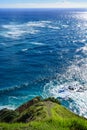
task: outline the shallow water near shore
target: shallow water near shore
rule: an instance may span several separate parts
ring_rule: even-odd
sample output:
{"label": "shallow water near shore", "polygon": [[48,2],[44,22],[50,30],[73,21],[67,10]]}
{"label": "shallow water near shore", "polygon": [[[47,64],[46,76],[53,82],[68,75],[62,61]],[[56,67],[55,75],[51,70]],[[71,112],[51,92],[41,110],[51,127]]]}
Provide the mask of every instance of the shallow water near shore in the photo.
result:
{"label": "shallow water near shore", "polygon": [[87,10],[79,9],[0,9],[0,109],[5,108],[15,109],[16,108],[23,103],[37,96],[41,96],[44,98],[51,96],[58,98],[62,104],[74,112],[85,117],[87,117],[87,76]]}

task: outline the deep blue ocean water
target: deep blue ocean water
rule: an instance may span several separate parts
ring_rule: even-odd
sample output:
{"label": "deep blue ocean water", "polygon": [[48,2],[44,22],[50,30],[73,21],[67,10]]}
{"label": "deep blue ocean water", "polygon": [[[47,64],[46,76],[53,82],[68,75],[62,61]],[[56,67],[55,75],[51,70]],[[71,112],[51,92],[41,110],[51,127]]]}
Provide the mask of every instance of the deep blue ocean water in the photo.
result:
{"label": "deep blue ocean water", "polygon": [[82,9],[0,9],[0,109],[7,107],[8,108],[13,109],[17,107],[23,103],[37,96],[42,96],[43,98],[53,96],[60,100],[62,104],[74,112],[87,118],[87,11]]}

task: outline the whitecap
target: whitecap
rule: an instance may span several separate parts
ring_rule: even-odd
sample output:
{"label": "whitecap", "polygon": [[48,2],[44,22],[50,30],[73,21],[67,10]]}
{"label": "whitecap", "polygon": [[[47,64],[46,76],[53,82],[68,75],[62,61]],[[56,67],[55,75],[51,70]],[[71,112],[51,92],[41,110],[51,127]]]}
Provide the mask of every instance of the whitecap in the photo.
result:
{"label": "whitecap", "polygon": [[34,28],[35,27],[28,27],[27,24],[18,24],[20,25],[14,24],[13,25],[7,24],[9,25],[5,25],[1,26],[5,29],[2,33],[3,34],[0,34],[2,36],[7,37],[12,39],[16,39],[20,38],[20,37],[25,35],[26,34],[32,34],[33,35],[39,32],[39,30]]}
{"label": "whitecap", "polygon": [[66,28],[70,25],[62,25],[62,27]]}
{"label": "whitecap", "polygon": [[2,28],[4,28],[3,32],[1,33],[3,34],[0,34],[2,36],[15,39],[21,38],[20,37],[25,35],[26,34],[32,34],[32,35],[36,34],[40,32],[40,29],[38,28],[43,28],[48,26],[51,22],[52,21],[30,21],[22,24],[14,23],[10,23],[6,25],[2,25]]}
{"label": "whitecap", "polygon": [[86,41],[86,39],[83,39],[79,40],[73,40],[73,43],[78,43],[76,42],[85,43]]}
{"label": "whitecap", "polygon": [[56,30],[59,30],[60,28],[56,26],[53,26],[49,25],[48,28]]}
{"label": "whitecap", "polygon": [[38,42],[31,42],[31,44],[36,45],[44,45],[44,43]]}
{"label": "whitecap", "polygon": [[26,30],[22,30],[19,28],[20,29],[12,28],[14,29],[9,29],[9,31],[2,33],[2,36],[14,39],[16,39],[20,38],[20,37],[25,35],[26,34],[35,34],[39,32],[39,30],[35,30],[31,28],[31,29],[28,30],[24,29]]}
{"label": "whitecap", "polygon": [[87,45],[84,46],[76,50],[76,52],[79,52],[80,51],[84,53],[85,54],[87,54]]}
{"label": "whitecap", "polygon": [[21,50],[24,52],[28,50],[28,48],[27,48]]}
{"label": "whitecap", "polygon": [[26,24],[28,27],[45,27],[45,23],[41,22],[30,22]]}

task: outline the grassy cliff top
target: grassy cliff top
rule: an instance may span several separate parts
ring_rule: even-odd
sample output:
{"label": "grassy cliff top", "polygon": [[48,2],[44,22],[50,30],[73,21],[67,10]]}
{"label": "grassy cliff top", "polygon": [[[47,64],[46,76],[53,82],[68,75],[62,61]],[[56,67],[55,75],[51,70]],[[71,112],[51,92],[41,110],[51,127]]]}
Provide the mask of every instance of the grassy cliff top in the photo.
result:
{"label": "grassy cliff top", "polygon": [[30,101],[20,106],[20,107],[13,111],[13,110],[4,109],[0,111],[0,130],[87,130],[87,120],[84,118],[78,116],[71,112],[61,105],[60,104],[57,99],[51,98],[50,98],[43,100],[39,97],[36,97]]}

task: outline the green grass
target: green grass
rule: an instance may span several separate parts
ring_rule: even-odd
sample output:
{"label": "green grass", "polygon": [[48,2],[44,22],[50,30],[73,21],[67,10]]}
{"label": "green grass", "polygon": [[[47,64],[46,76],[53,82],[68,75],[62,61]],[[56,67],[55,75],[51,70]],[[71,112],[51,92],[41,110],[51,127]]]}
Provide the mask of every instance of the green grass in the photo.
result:
{"label": "green grass", "polygon": [[[5,122],[0,123],[0,130],[87,130],[87,120],[84,118],[78,116],[68,110],[59,104],[58,103],[57,101],[54,101],[54,99],[40,100],[36,101],[36,98],[35,100],[31,105],[27,106],[25,110],[23,108],[23,111],[19,112],[18,108],[15,112],[16,112],[16,114],[12,114],[16,116],[12,116],[12,120],[10,123],[3,123]],[[5,119],[7,115],[7,119],[9,114],[5,114],[4,112]],[[24,107],[23,105],[22,107]],[[8,111],[7,113],[9,113]],[[0,117],[1,119],[1,115]],[[10,113],[11,115],[11,112]],[[14,120],[13,118],[14,117]]]}
{"label": "green grass", "polygon": [[82,119],[80,120],[75,118],[67,119],[63,119],[59,118],[55,120],[55,119],[50,118],[50,119],[42,121],[34,121],[26,124],[20,123],[15,123],[11,124],[1,123],[0,126],[0,130],[87,130],[87,121],[82,120]]}

